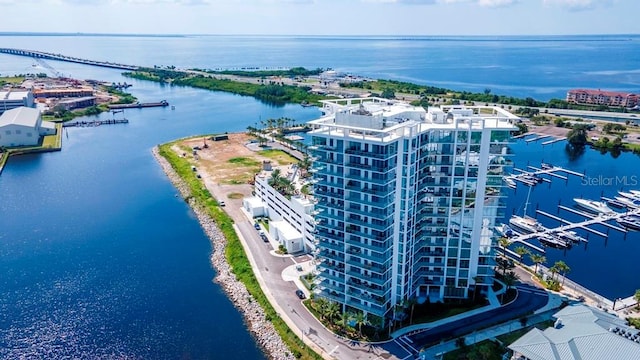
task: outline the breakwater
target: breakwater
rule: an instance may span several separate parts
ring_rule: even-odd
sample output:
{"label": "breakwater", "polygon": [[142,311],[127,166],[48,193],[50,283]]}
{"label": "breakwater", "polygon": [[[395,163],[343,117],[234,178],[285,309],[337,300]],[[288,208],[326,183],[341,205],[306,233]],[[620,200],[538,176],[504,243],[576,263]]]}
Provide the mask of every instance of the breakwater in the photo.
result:
{"label": "breakwater", "polygon": [[159,154],[157,146],[152,149],[153,155],[167,176],[183,198],[188,199],[188,203],[196,215],[200,224],[210,240],[212,248],[211,263],[217,273],[215,280],[223,289],[232,302],[241,312],[250,331],[268,356],[273,359],[295,359],[291,354],[273,326],[266,318],[263,310],[247,290],[245,286],[233,274],[224,254],[224,250],[227,244],[226,239],[215,223],[197,203],[190,197],[190,191],[188,187],[164,157]]}

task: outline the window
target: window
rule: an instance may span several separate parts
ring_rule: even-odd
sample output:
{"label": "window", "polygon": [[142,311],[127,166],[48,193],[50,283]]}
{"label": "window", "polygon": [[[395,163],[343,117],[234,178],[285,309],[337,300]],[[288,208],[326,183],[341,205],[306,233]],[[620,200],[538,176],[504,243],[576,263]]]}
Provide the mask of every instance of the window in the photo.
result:
{"label": "window", "polygon": [[11,131],[9,130],[7,130],[5,131],[6,135],[11,135]]}
{"label": "window", "polygon": [[28,137],[32,137],[32,133],[31,132],[27,132],[26,135]]}

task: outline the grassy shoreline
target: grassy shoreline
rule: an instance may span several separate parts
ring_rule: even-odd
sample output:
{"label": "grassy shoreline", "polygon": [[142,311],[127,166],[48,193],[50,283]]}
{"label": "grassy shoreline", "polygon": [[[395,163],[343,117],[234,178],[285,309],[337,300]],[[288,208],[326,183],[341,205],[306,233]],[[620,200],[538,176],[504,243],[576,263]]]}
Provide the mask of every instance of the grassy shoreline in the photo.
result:
{"label": "grassy shoreline", "polygon": [[255,276],[242,244],[234,229],[232,219],[219,207],[217,202],[191,169],[191,164],[170,149],[176,142],[171,142],[158,146],[158,152],[169,164],[186,187],[188,195],[184,198],[189,204],[200,209],[215,223],[226,240],[226,245],[224,249],[224,256],[237,280],[244,284],[248,292],[264,311],[265,317],[273,326],[294,357],[301,359],[323,359],[302,341],[286,324],[271,305],[261,288]]}

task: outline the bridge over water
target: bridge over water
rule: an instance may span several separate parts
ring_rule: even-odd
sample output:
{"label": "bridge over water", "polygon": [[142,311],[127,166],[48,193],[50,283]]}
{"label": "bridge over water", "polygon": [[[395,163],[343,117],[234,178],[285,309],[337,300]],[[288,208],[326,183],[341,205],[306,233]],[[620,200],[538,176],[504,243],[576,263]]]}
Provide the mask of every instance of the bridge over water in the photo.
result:
{"label": "bridge over water", "polygon": [[132,71],[138,70],[140,67],[138,66],[122,64],[110,62],[98,61],[67,56],[59,54],[55,54],[46,52],[30,50],[9,48],[0,48],[0,53],[36,58],[63,61],[88,65]]}

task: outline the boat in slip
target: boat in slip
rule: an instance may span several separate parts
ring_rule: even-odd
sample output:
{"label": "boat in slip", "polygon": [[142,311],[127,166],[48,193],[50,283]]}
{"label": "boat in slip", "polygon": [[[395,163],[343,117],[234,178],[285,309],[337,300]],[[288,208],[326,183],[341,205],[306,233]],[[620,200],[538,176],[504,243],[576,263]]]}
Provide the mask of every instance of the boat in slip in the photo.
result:
{"label": "boat in slip", "polygon": [[501,224],[495,227],[495,228],[499,236],[509,238],[517,235],[509,225],[505,224]]}
{"label": "boat in slip", "polygon": [[573,243],[586,242],[588,241],[584,238],[578,235],[577,232],[570,230],[560,230],[562,231],[553,232],[555,233],[553,234],[562,240],[568,241]]}
{"label": "boat in slip", "polygon": [[624,206],[631,209],[640,208],[640,200],[633,200],[635,199],[619,196],[615,196],[615,200],[619,202],[620,203],[624,204]]}
{"label": "boat in slip", "polygon": [[586,199],[574,198],[574,200],[578,206],[588,211],[600,214],[611,214],[615,212],[610,208],[609,208],[607,204],[603,202]]}
{"label": "boat in slip", "polygon": [[572,242],[550,234],[547,233],[539,235],[538,239],[542,245],[550,247],[562,249],[566,248],[570,248],[572,246]]}
{"label": "boat in slip", "polygon": [[513,215],[509,221],[509,224],[515,228],[522,230],[528,233],[533,233],[542,231],[546,230],[536,219],[528,216],[521,216]]}
{"label": "boat in slip", "polygon": [[640,230],[640,216],[638,215],[628,215],[630,216],[625,216],[619,219],[617,219],[618,224],[625,228],[633,230]]}
{"label": "boat in slip", "polygon": [[628,192],[619,191],[618,194],[627,199],[629,199],[633,201],[640,201],[640,194],[635,193],[636,191],[634,190],[632,190]]}
{"label": "boat in slip", "polygon": [[509,188],[515,189],[517,186],[517,184],[513,178],[514,177],[508,176],[506,176],[502,178],[506,184]]}

